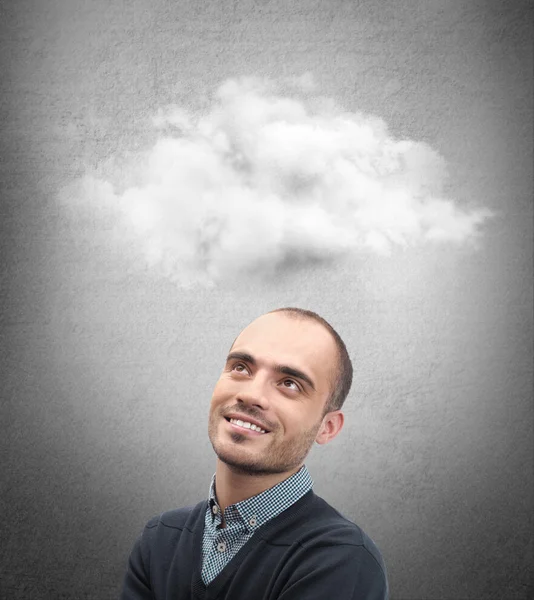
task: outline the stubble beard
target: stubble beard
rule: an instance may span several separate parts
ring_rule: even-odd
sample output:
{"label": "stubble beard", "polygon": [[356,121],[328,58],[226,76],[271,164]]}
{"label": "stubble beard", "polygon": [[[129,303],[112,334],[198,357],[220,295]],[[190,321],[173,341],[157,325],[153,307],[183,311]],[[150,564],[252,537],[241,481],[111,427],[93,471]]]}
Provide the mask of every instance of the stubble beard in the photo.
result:
{"label": "stubble beard", "polygon": [[[239,474],[259,476],[282,474],[290,471],[302,464],[311,449],[322,420],[294,440],[283,441],[276,444],[276,437],[261,451],[261,456],[255,457],[243,446],[250,441],[249,436],[235,432],[229,434],[234,446],[241,445],[241,450],[225,450],[219,442],[217,428],[217,423],[210,420],[208,433],[211,444],[218,458],[230,468],[234,473]],[[277,432],[271,432],[263,435],[275,436]]]}

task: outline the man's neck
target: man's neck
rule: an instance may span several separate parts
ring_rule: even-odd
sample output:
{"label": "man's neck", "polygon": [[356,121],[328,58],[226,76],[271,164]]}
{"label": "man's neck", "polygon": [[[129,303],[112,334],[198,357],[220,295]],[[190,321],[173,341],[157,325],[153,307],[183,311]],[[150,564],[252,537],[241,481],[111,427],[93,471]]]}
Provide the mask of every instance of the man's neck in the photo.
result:
{"label": "man's neck", "polygon": [[288,472],[278,474],[260,475],[251,475],[238,473],[220,460],[217,458],[216,475],[216,494],[217,500],[222,512],[229,506],[248,499],[261,493],[262,492],[271,488],[290,477],[300,469],[302,465]]}

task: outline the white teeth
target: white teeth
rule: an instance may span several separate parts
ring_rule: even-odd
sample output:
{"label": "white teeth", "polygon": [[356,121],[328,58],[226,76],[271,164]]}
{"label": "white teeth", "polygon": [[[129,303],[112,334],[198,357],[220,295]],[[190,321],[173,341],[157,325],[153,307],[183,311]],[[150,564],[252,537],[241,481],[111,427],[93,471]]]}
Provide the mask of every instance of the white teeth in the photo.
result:
{"label": "white teeth", "polygon": [[258,432],[262,433],[266,433],[267,432],[258,426],[249,422],[245,422],[239,419],[230,419],[230,422],[244,428],[251,429]]}

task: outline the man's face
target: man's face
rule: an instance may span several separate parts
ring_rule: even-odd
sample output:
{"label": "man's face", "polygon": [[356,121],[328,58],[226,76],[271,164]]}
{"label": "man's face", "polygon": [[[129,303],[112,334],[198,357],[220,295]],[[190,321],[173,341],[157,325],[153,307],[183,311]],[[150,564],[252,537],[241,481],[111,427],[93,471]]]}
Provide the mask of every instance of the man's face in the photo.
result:
{"label": "man's face", "polygon": [[[212,396],[209,421],[209,438],[219,459],[238,472],[250,474],[275,474],[289,472],[302,464],[322,428],[324,407],[330,392],[337,361],[337,351],[333,338],[321,324],[308,319],[294,318],[280,312],[263,315],[244,329],[234,343]],[[230,422],[230,417],[255,422],[267,432],[261,433]]]}

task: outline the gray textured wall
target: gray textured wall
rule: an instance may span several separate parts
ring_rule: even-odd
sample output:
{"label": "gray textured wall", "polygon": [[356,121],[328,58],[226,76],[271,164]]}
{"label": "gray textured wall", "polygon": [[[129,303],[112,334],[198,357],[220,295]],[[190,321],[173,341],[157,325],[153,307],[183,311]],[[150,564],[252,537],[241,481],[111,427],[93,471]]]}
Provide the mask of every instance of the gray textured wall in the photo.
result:
{"label": "gray textured wall", "polygon": [[[355,387],[346,407],[347,427],[331,445],[314,449],[308,462],[317,492],[366,529],[382,550],[388,566],[393,599],[527,599],[532,561],[532,11],[527,2],[350,2],[338,0],[211,2],[21,0],[1,3],[1,297],[1,530],[0,596],[5,599],[114,598],[118,593],[131,546],[147,518],[163,510],[196,502],[206,495],[215,460],[207,438],[207,408],[228,345],[248,320],[276,306],[298,305],[314,309],[331,321],[346,340],[355,365]],[[70,221],[56,201],[60,189],[90,166],[147,141],[146,117],[171,101],[188,106],[227,77],[297,75],[311,70],[322,89],[349,109],[380,115],[396,135],[427,142],[446,157],[455,198],[492,208],[498,216],[485,227],[479,249],[433,249],[340,261],[334,268],[311,265],[268,281],[198,290],[186,290],[148,270],[137,270],[88,223]]]}

